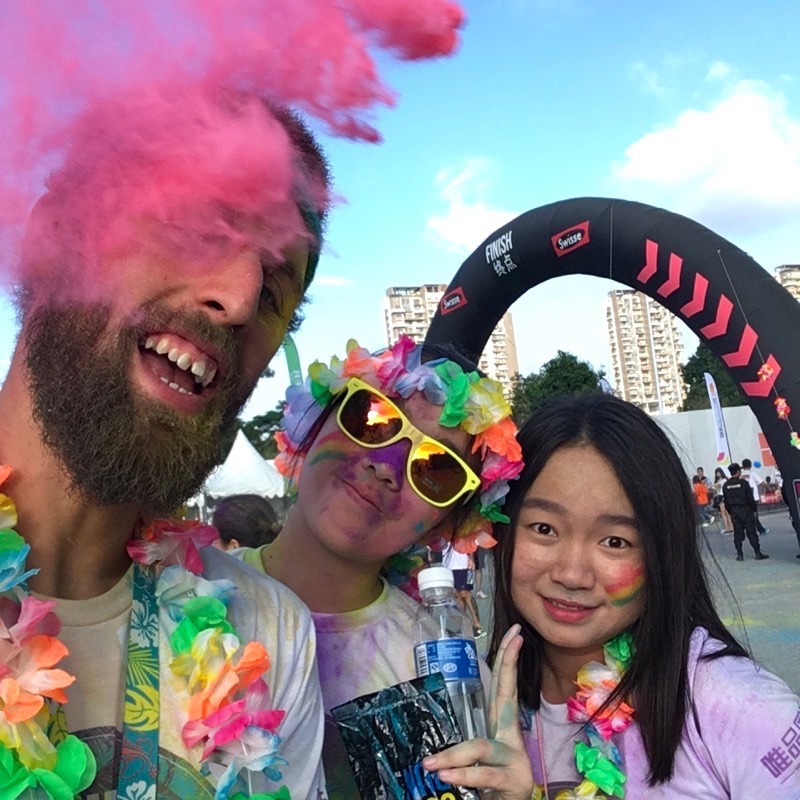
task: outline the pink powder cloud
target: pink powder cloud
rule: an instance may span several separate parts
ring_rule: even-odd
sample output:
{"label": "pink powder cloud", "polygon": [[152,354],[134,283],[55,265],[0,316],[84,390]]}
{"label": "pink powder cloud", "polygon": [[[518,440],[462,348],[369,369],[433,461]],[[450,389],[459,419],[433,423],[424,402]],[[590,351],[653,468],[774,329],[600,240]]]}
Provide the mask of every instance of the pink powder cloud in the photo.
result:
{"label": "pink powder cloud", "polygon": [[[28,270],[45,269],[60,258],[80,262],[86,279],[79,292],[94,284],[94,262],[132,237],[137,214],[156,219],[183,240],[176,246],[191,249],[199,237],[263,248],[273,255],[305,229],[297,207],[298,199],[319,206],[321,189],[298,167],[285,132],[261,100],[298,107],[333,134],[369,141],[380,139],[369,118],[376,105],[393,103],[394,95],[378,74],[374,55],[382,50],[400,59],[413,60],[447,55],[455,49],[463,12],[448,0],[199,0],[28,0],[0,5],[3,46],[0,50],[0,252],[6,280],[19,279],[20,244],[31,209],[47,184],[49,192],[28,229],[26,247]],[[238,223],[219,213],[221,209],[236,209]]]}

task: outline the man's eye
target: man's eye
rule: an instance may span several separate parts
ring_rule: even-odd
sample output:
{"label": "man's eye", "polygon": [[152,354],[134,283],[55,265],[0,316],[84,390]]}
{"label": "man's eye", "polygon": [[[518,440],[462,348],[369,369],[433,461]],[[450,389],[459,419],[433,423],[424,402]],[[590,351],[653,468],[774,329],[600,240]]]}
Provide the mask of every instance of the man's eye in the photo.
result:
{"label": "man's eye", "polygon": [[267,283],[262,286],[260,297],[260,301],[265,309],[280,316],[282,311],[282,300],[279,292],[274,287]]}

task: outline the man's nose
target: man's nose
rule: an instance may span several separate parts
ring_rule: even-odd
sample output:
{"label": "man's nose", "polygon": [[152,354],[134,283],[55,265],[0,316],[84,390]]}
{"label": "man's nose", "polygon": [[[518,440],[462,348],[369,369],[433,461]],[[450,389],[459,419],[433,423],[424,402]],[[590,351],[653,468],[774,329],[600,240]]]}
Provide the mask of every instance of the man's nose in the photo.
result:
{"label": "man's nose", "polygon": [[197,279],[195,297],[197,303],[211,318],[216,324],[231,327],[241,327],[253,323],[257,317],[263,282],[263,271],[258,259],[253,253],[239,253],[228,258],[224,261],[211,267]]}

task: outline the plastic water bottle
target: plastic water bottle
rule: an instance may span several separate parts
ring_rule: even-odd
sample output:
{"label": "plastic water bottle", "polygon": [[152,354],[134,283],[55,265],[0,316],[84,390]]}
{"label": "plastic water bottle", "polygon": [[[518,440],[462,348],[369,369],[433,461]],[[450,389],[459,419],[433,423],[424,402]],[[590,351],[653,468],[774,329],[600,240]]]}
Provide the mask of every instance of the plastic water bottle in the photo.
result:
{"label": "plastic water bottle", "polygon": [[417,677],[421,677],[441,671],[446,683],[464,740],[487,736],[485,697],[480,675],[478,653],[472,633],[472,623],[461,610],[455,599],[453,574],[450,569],[436,566],[421,570],[417,576],[422,602],[416,613],[416,633],[415,656]]}

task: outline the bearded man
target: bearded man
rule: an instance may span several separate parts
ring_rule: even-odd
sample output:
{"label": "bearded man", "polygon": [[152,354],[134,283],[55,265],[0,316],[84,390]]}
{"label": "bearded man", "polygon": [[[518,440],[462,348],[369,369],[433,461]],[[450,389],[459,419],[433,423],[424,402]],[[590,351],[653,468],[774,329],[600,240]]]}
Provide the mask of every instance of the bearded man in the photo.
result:
{"label": "bearded man", "polygon": [[24,246],[18,300],[22,328],[0,399],[0,454],[3,528],[0,541],[0,795],[143,799],[245,798],[258,791],[295,799],[323,797],[320,757],[323,717],[316,670],[314,633],[306,608],[284,587],[209,546],[214,530],[161,518],[197,491],[220,458],[221,444],[292,323],[315,269],[328,193],[328,170],[319,148],[297,116],[252,96],[215,94],[209,97],[123,98],[96,108],[76,125],[66,156],[31,215]]}

